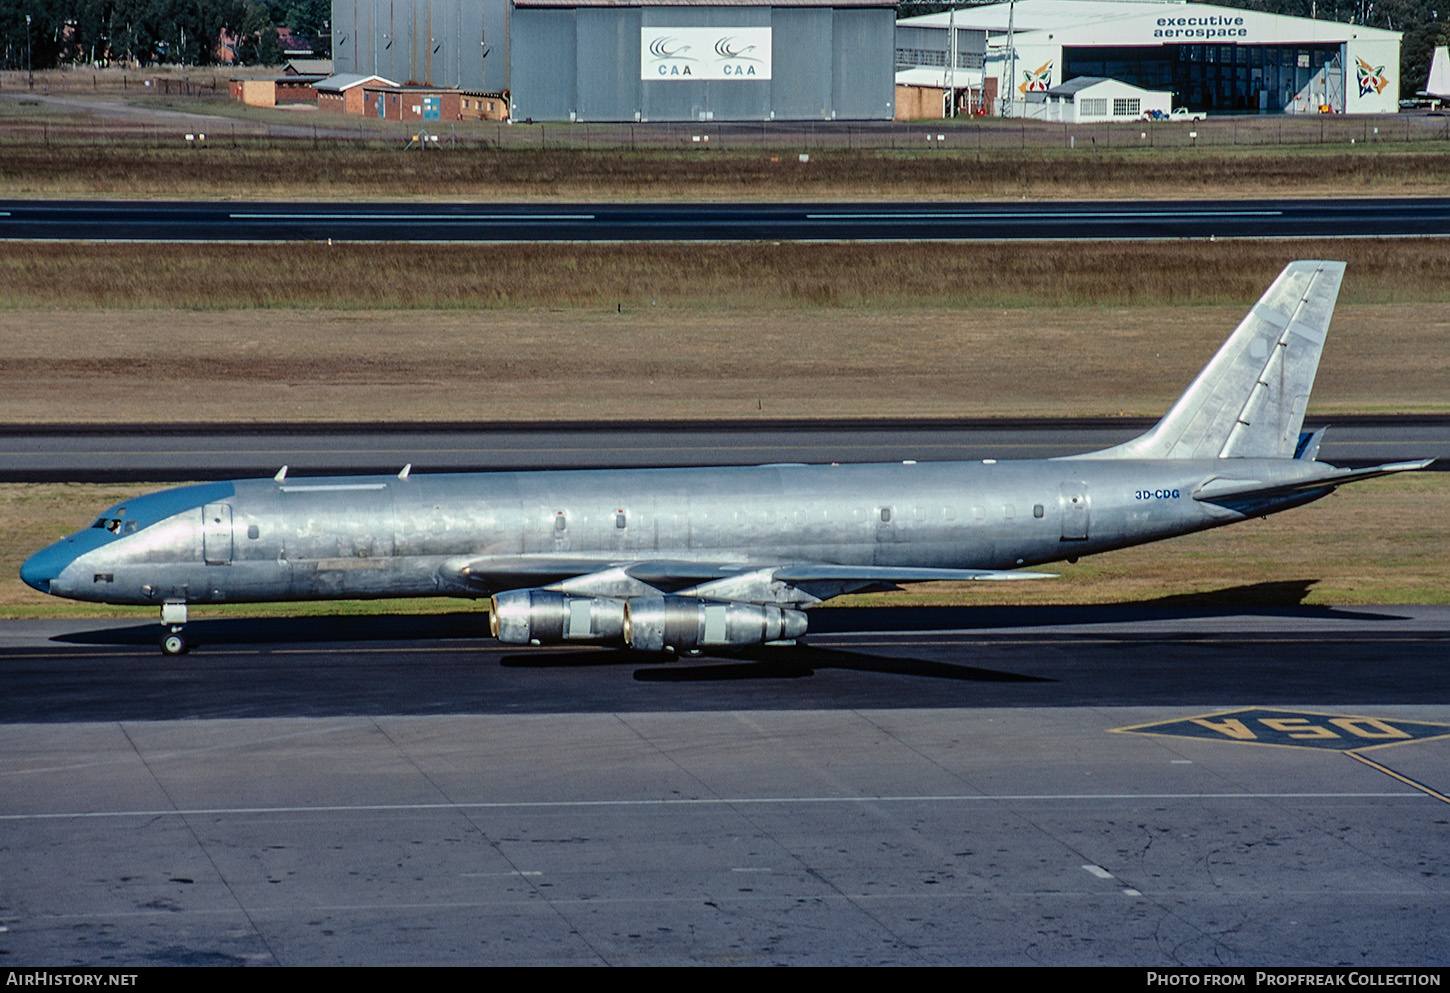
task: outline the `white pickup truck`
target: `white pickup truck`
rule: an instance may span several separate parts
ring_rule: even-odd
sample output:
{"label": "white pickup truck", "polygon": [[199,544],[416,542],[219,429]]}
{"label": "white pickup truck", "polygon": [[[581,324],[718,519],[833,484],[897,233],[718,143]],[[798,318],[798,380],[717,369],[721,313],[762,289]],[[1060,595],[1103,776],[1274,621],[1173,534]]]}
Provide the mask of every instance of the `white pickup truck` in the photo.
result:
{"label": "white pickup truck", "polygon": [[1207,113],[1203,111],[1192,111],[1184,107],[1174,108],[1170,113],[1165,115],[1160,111],[1153,111],[1146,114],[1140,119],[1143,121],[1153,121],[1192,122],[1203,121],[1207,119]]}

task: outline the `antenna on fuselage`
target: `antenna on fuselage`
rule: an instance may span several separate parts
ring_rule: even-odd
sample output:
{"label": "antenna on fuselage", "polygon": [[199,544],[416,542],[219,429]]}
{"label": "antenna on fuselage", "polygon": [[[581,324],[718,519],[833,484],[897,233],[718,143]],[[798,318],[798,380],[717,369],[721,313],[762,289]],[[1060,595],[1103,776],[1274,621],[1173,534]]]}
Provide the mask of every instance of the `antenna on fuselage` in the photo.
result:
{"label": "antenna on fuselage", "polygon": [[288,471],[288,465],[283,465],[273,477],[275,482],[280,483],[284,482]]}
{"label": "antenna on fuselage", "polygon": [[407,480],[409,476],[412,467],[412,463],[407,463],[398,474],[397,478],[401,480]]}

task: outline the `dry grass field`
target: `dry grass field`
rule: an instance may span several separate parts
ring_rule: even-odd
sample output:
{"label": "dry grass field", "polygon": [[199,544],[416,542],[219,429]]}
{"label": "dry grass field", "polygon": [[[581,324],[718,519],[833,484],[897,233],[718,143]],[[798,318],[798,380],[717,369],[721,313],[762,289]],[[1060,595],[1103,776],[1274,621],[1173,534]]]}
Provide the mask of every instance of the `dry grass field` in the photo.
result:
{"label": "dry grass field", "polygon": [[1288,151],[1279,148],[1125,149],[1094,154],[1053,149],[962,149],[951,152],[830,149],[812,152],[809,163],[799,163],[796,151],[777,147],[702,154],[672,150],[513,149],[467,148],[424,154],[400,155],[401,138],[379,149],[342,142],[339,147],[311,149],[304,138],[231,146],[215,136],[206,149],[192,149],[169,135],[163,145],[95,143],[41,146],[0,142],[0,197],[218,197],[260,199],[409,199],[491,201],[543,197],[556,200],[919,199],[1117,199],[1255,196],[1386,196],[1442,194],[1450,183],[1450,156],[1443,147],[1311,148]]}
{"label": "dry grass field", "polygon": [[0,419],[7,422],[392,420],[415,421],[655,418],[1153,415],[1165,409],[1288,259],[1328,254],[1349,259],[1348,275],[1314,398],[1314,413],[1440,411],[1447,409],[1450,255],[1439,241],[1353,240],[1330,244],[1295,242],[1128,244],[569,246],[235,246],[27,245],[0,249]]}
{"label": "dry grass field", "polygon": [[311,150],[303,140],[231,147],[218,140],[202,151],[170,139],[161,147],[96,144],[41,147],[0,143],[0,197],[217,197],[263,199],[408,199],[490,201],[543,197],[556,200],[921,199],[1117,199],[1255,196],[1389,196],[1442,194],[1450,183],[1450,155],[1443,149],[1297,150],[1242,148],[1106,151],[1098,155],[1054,150],[991,149],[945,153],[834,149],[812,152],[809,164],[798,163],[795,152],[777,148],[698,154],[674,150],[468,149],[402,156],[393,141],[384,148],[335,147]]}
{"label": "dry grass field", "polygon": [[[1177,308],[1063,308],[789,311],[747,306],[617,313],[590,309],[459,312],[254,311],[0,312],[0,418],[9,423],[383,421],[569,420],[866,417],[1154,415],[1163,412],[1244,314],[1245,305]],[[1444,304],[1342,306],[1316,388],[1310,414],[1445,411],[1450,364],[1443,343],[1450,321]]]}
{"label": "dry grass field", "polygon": [[1450,244],[1441,239],[1392,239],[1129,242],[1082,241],[977,243],[949,242],[602,244],[204,244],[0,243],[0,310],[271,309],[508,311],[534,307],[572,309],[716,308],[749,305],[801,310],[1068,307],[1248,304],[1288,260],[1333,257],[1349,263],[1340,303],[1450,303]]}

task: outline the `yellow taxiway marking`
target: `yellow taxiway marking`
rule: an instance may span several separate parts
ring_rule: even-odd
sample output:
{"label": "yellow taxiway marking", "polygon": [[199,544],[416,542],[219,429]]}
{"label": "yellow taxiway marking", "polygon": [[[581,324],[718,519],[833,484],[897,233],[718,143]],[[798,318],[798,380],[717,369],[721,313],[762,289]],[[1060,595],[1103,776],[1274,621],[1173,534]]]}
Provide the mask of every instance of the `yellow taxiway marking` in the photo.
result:
{"label": "yellow taxiway marking", "polygon": [[1355,751],[1349,751],[1345,753],[1354,759],[1392,778],[1424,793],[1429,796],[1444,803],[1450,804],[1450,797],[1426,785],[1397,772],[1382,764],[1374,761]]}
{"label": "yellow taxiway marking", "polygon": [[1111,733],[1123,733],[1339,752],[1440,802],[1450,803],[1450,796],[1402,774],[1366,756],[1364,752],[1409,743],[1439,740],[1450,737],[1450,725],[1437,722],[1261,707],[1236,709],[1172,720],[1111,729]]}

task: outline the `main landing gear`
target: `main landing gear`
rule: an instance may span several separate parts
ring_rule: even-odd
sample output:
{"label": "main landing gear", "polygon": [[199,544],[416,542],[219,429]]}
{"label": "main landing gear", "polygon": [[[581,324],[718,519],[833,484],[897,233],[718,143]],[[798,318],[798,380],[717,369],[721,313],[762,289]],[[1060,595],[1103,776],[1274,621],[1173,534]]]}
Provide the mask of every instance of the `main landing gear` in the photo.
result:
{"label": "main landing gear", "polygon": [[189,651],[190,645],[183,632],[187,617],[187,606],[185,602],[168,601],[161,605],[161,622],[165,629],[160,639],[160,647],[163,654],[170,656],[184,655]]}

